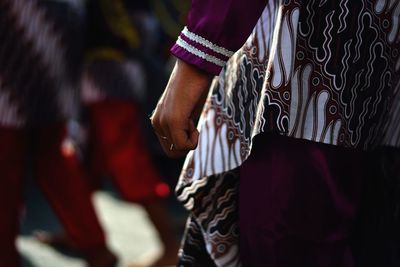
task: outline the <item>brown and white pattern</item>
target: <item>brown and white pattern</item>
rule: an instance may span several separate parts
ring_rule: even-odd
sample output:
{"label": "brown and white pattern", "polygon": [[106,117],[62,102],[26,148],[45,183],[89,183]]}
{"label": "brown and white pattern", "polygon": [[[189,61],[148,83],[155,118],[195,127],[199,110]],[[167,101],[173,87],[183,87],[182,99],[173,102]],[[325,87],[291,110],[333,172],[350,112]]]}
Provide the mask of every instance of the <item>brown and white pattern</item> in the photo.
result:
{"label": "brown and white pattern", "polygon": [[178,266],[205,266],[209,267],[216,266],[240,266],[238,239],[239,235],[238,225],[236,223],[238,220],[237,207],[238,203],[237,198],[237,194],[239,182],[238,175],[238,168],[234,170],[218,175],[203,178],[206,182],[199,184],[201,190],[189,192],[185,192],[189,198],[196,194],[196,198],[201,198],[202,200],[192,204],[191,215],[188,222],[187,229],[180,254],[180,261]]}
{"label": "brown and white pattern", "polygon": [[[400,146],[400,1],[370,0],[351,1],[347,0],[321,1],[315,0],[303,0],[269,1],[254,31],[243,48],[232,57],[222,73],[214,81],[199,124],[200,136],[199,147],[188,155],[176,190],[179,199],[192,213],[192,219],[200,229],[205,243],[204,248],[217,266],[238,266],[234,255],[230,253],[237,245],[236,240],[230,240],[216,229],[235,227],[236,222],[230,219],[238,215],[235,206],[236,193],[226,196],[234,204],[224,206],[226,216],[216,216],[212,214],[206,219],[195,212],[201,207],[213,205],[217,206],[221,199],[203,193],[211,182],[217,192],[234,192],[225,182],[219,185],[212,182],[216,177],[220,177],[241,165],[251,152],[252,138],[260,132],[273,131],[289,136],[334,145],[364,149],[370,149],[381,145]],[[182,259],[188,259],[192,249],[182,251]],[[224,253],[214,253],[222,243],[225,248]],[[194,266],[192,262],[182,260],[182,266]],[[212,231],[205,225],[214,225]],[[230,179],[239,179],[237,175]]]}

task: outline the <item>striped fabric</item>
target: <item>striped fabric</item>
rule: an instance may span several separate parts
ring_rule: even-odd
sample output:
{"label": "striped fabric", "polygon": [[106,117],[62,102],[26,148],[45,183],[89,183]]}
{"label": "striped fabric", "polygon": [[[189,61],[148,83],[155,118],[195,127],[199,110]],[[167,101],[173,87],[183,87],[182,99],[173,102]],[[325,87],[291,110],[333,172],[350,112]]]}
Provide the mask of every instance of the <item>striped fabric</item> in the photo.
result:
{"label": "striped fabric", "polygon": [[5,126],[22,127],[27,125],[36,126],[68,118],[73,114],[79,72],[81,47],[80,43],[82,20],[80,11],[76,9],[77,5],[59,1],[9,0],[2,0],[0,4],[0,76],[1,80],[0,87],[0,124]]}

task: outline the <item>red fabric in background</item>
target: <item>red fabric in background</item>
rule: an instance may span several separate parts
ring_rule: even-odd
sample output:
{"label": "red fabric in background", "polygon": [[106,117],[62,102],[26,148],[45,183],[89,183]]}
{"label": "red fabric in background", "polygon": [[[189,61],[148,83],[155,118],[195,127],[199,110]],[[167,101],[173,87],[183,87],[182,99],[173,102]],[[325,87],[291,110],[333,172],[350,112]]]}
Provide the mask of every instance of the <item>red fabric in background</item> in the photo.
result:
{"label": "red fabric in background", "polygon": [[24,132],[20,130],[15,130],[0,128],[0,169],[1,173],[0,180],[1,181],[0,192],[0,267],[12,267],[19,266],[19,257],[15,245],[15,240],[19,230],[19,214],[21,201],[22,185],[24,170],[26,164],[25,160],[26,142],[26,136]]}
{"label": "red fabric in background", "polygon": [[141,203],[149,201],[155,198],[163,198],[169,195],[169,188],[167,184],[163,182],[152,160],[141,132],[140,123],[139,111],[131,101],[115,99],[109,99],[102,101],[87,105],[88,112],[90,140],[89,151],[89,167],[91,174],[92,183],[98,185],[100,177],[104,174],[112,176],[115,185],[123,198],[128,201]]}
{"label": "red fabric in background", "polygon": [[40,188],[58,216],[63,222],[65,229],[75,246],[85,254],[91,253],[92,249],[105,248],[105,236],[97,218],[92,202],[90,188],[75,156],[74,155],[64,156],[61,151],[61,146],[66,134],[65,128],[62,123],[34,130],[17,130],[0,127],[0,169],[1,173],[0,200],[0,267],[10,267],[19,266],[19,257],[14,243],[19,230],[19,210],[21,202],[22,183],[25,173],[28,145],[33,145],[32,157],[34,161],[35,175]]}
{"label": "red fabric in background", "polygon": [[38,184],[61,221],[66,231],[79,250],[90,253],[94,248],[100,248],[105,246],[105,237],[95,212],[92,200],[92,192],[90,186],[79,162],[75,154],[65,155],[62,151],[62,144],[66,135],[65,127],[56,125],[38,131],[36,155],[36,167]]}

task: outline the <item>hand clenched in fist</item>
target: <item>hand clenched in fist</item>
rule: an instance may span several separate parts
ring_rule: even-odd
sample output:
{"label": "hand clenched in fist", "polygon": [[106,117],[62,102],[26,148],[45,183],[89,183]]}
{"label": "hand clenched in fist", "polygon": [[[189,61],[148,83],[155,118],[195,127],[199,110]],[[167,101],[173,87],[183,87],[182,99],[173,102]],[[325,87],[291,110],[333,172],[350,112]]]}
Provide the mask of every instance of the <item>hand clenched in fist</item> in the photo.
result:
{"label": "hand clenched in fist", "polygon": [[150,119],[153,127],[156,133],[164,151],[170,157],[175,158],[185,156],[191,150],[197,148],[199,133],[194,125],[199,116],[207,96],[211,79],[211,75],[204,72],[193,66],[178,59],[172,72],[168,83]]}

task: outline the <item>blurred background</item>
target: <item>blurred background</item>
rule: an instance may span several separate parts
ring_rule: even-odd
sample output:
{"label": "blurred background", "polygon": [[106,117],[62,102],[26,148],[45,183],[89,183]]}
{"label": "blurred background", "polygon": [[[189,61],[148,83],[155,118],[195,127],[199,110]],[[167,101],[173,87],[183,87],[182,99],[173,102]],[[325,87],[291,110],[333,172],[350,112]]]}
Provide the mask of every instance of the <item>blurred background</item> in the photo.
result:
{"label": "blurred background", "polygon": [[[165,158],[148,119],[166,84],[174,62],[168,51],[183,27],[190,0],[0,0],[0,255],[0,267],[53,267],[170,266],[175,264],[180,241],[186,221],[187,213],[175,199],[173,192],[183,161]],[[385,266],[398,266],[400,261],[400,185],[399,180],[400,159],[398,150],[386,149],[379,151],[377,160],[380,170],[376,180],[364,181],[366,189],[356,228],[356,252],[364,266],[380,266],[385,258]]]}
{"label": "blurred background", "polygon": [[70,266],[165,266],[174,264],[187,214],[174,198],[173,190],[179,176],[182,160],[172,160],[165,157],[151,128],[149,117],[165,86],[174,61],[169,54],[169,50],[183,26],[190,0],[0,0],[0,170],[2,174],[0,192],[0,267],[27,266],[55,267]]}

